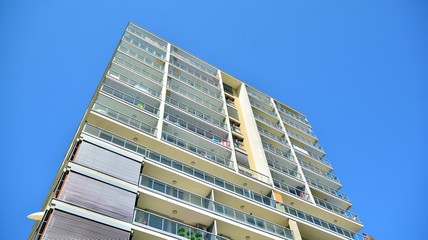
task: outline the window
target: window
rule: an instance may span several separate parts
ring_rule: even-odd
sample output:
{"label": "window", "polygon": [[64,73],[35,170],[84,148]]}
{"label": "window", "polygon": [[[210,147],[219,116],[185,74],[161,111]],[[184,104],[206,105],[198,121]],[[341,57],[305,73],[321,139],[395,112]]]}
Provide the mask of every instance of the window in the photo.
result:
{"label": "window", "polygon": [[233,88],[232,87],[228,85],[223,83],[224,90],[225,92],[230,94],[233,95]]}

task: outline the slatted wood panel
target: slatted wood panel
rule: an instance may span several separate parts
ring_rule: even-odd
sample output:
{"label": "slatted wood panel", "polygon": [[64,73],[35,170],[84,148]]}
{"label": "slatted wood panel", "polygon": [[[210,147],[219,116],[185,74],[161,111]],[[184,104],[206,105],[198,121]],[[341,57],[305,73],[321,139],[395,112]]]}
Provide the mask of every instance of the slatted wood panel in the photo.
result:
{"label": "slatted wood panel", "polygon": [[108,150],[88,142],[82,142],[79,147],[77,154],[73,161],[80,164],[99,171],[123,180],[136,184],[138,183],[140,173],[141,163]]}
{"label": "slatted wood panel", "polygon": [[41,239],[47,240],[72,239],[92,239],[129,240],[130,236],[130,232],[119,229],[97,222],[84,218],[64,212],[59,210],[54,210],[48,222],[43,235],[42,235]]}
{"label": "slatted wood panel", "polygon": [[132,222],[133,212],[136,198],[136,194],[100,181],[88,177],[74,172],[70,172],[65,180],[62,188],[59,194],[58,199],[89,209],[96,212],[104,214],[123,221]]}

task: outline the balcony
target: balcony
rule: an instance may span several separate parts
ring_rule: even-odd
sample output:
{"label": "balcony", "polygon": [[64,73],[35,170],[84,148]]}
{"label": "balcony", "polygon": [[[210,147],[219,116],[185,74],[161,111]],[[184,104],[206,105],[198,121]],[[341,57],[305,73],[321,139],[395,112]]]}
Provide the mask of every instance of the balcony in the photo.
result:
{"label": "balcony", "polygon": [[269,176],[268,176],[257,171],[251,169],[246,166],[239,164],[238,165],[238,172],[241,173],[241,174],[257,180],[261,181],[261,182],[269,184]]}
{"label": "balcony", "polygon": [[[114,85],[106,81],[106,83],[101,87],[100,92],[101,92],[119,99],[143,111],[151,113],[155,115],[158,115],[158,108],[148,103],[149,102],[153,103],[151,104],[155,104],[157,103],[154,101],[149,99],[141,100],[138,95],[129,90],[130,91],[126,91],[131,94],[129,94],[125,93],[126,89],[123,89],[119,90],[111,86],[105,84],[107,83],[111,85]],[[116,86],[114,87],[118,87],[120,86]]]}
{"label": "balcony", "polygon": [[299,147],[295,145],[293,145],[293,147],[296,151],[295,150],[296,154],[300,154],[300,155],[316,161],[320,163],[321,163],[328,168],[331,168],[331,163],[325,157],[321,157],[312,153],[312,152],[306,150]]}
{"label": "balcony", "polygon": [[170,69],[168,73],[171,76],[175,79],[180,81],[204,93],[220,101],[222,101],[221,97],[220,90],[211,86],[206,84],[202,85],[197,82],[201,82],[200,80],[187,78],[182,74],[177,74],[175,70],[176,69],[172,70]]}
{"label": "balcony", "polygon": [[174,106],[187,113],[200,119],[204,121],[212,124],[221,128],[226,129],[226,127],[223,121],[216,119],[205,113],[187,105],[181,101],[178,100],[168,96],[166,98],[166,103],[167,103],[172,106]]}
{"label": "balcony", "polygon": [[158,71],[149,68],[137,61],[132,58],[127,56],[120,52],[116,52],[116,54],[112,61],[112,62],[121,66],[137,74],[147,78],[153,81],[161,83],[163,80],[162,73]]}
{"label": "balcony", "polygon": [[187,90],[185,90],[183,86],[178,86],[180,85],[174,82],[176,81],[170,81],[169,79],[167,86],[171,91],[178,93],[183,96],[187,98],[192,100],[197,103],[214,111],[224,114],[224,110],[222,105],[221,103],[217,103],[217,105],[213,104],[212,102],[208,101],[201,97],[194,94]]}
{"label": "balcony", "polygon": [[234,98],[229,96],[226,94],[225,95],[226,103],[230,106],[234,108],[236,108],[234,100]]}
{"label": "balcony", "polygon": [[293,127],[294,128],[307,135],[308,136],[313,137],[311,138],[317,139],[317,138],[314,132],[309,128],[300,126],[301,125],[297,124],[294,122],[285,117],[281,117],[282,121],[286,124]]}
{"label": "balcony", "polygon": [[184,71],[192,76],[209,84],[217,88],[219,88],[219,83],[218,79],[211,75],[206,73],[184,61],[175,57],[170,58],[170,63],[176,67]]}
{"label": "balcony", "polygon": [[235,136],[232,139],[232,141],[235,147],[239,148],[240,149],[245,150],[245,147],[243,143],[243,139],[241,138],[239,138]]}
{"label": "balcony", "polygon": [[[119,73],[119,71],[113,70],[112,66],[107,73],[107,76],[112,78],[122,83],[135,88],[144,93],[149,94],[154,97],[159,98],[160,98],[160,93],[161,89],[160,86],[149,81],[141,81],[137,82],[137,81],[124,75],[124,74]],[[155,86],[157,90],[154,89],[148,86]]]}
{"label": "balcony", "polygon": [[152,55],[161,59],[165,59],[165,52],[160,50],[148,43],[131,34],[127,32],[126,32],[122,38],[123,42],[126,42],[133,45],[146,52]]}
{"label": "balcony", "polygon": [[131,32],[145,41],[161,49],[167,50],[166,49],[167,44],[166,42],[147,32],[135,25],[131,24],[129,24],[127,28],[127,31]]}
{"label": "balcony", "polygon": [[194,194],[167,184],[155,179],[149,177],[145,175],[141,175],[140,186],[145,187],[161,194],[165,195],[178,201],[183,202],[210,212],[215,214],[232,220],[245,225],[249,226],[276,236],[285,237],[285,239],[293,239],[292,231],[282,226],[269,222],[257,217],[250,215],[227,206],[207,198],[199,196]]}
{"label": "balcony", "polygon": [[263,123],[277,130],[282,132],[282,127],[278,123],[274,123],[268,120],[260,115],[256,113],[252,113],[254,114],[254,118],[257,120],[258,120]]}
{"label": "balcony", "polygon": [[317,143],[315,143],[305,138],[294,132],[287,129],[286,130],[287,134],[293,138],[313,148],[318,151],[324,155],[325,154],[323,148]]}
{"label": "balcony", "polygon": [[237,123],[233,121],[230,121],[230,126],[232,131],[239,134],[240,136],[242,133],[240,127],[241,126]]}
{"label": "balcony", "polygon": [[260,104],[259,104],[255,101],[250,98],[250,103],[252,107],[257,109],[271,117],[275,119],[277,119],[277,116],[275,112],[276,111],[270,110],[264,107]]}
{"label": "balcony", "polygon": [[329,179],[334,181],[339,184],[340,184],[340,182],[337,176],[330,172],[327,172],[317,167],[316,167],[309,163],[298,158],[298,160],[300,164],[303,168],[318,174]]}
{"label": "balcony", "polygon": [[261,93],[248,85],[246,85],[248,94],[253,97],[262,102],[268,105],[269,105],[273,106],[270,100],[270,97],[266,95]]}
{"label": "balcony", "polygon": [[260,134],[268,138],[269,138],[274,141],[278,141],[280,143],[284,145],[288,145],[288,143],[286,139],[275,134],[259,126],[258,125],[258,130]]}
{"label": "balcony", "polygon": [[262,142],[263,147],[265,150],[270,152],[276,155],[281,157],[282,158],[289,159],[293,159],[289,161],[294,161],[292,154],[291,156],[290,152],[285,152],[279,149],[274,147],[270,144],[269,144]]}
{"label": "balcony", "polygon": [[334,212],[340,215],[359,223],[361,223],[361,222],[356,214],[350,211],[348,211],[344,209],[330,203],[319,198],[315,196],[314,197],[314,198],[316,205],[327,210]]}
{"label": "balcony", "polygon": [[238,111],[235,107],[228,104],[227,107],[227,111],[230,118],[232,118],[232,120],[239,121],[239,116]]}
{"label": "balcony", "polygon": [[229,148],[231,146],[227,140],[227,132],[211,127],[198,121],[191,121],[194,123],[189,123],[192,119],[183,115],[182,117],[171,109],[167,109],[167,111],[164,115],[164,119],[169,122],[186,129],[199,135],[202,136],[216,144],[220,144],[221,145]]}
{"label": "balcony", "polygon": [[282,107],[277,103],[276,105],[280,112],[285,114],[290,117],[295,119],[307,125],[309,125],[309,122],[306,117],[299,114],[296,114],[289,111]]}
{"label": "balcony", "polygon": [[[180,80],[178,80],[169,76],[167,77],[168,84],[174,84],[174,85],[188,93],[190,93],[198,99],[203,99],[210,103],[211,105],[215,105],[219,108],[223,108],[224,104],[223,99],[216,93],[215,92],[205,88],[201,87],[201,90],[199,90],[199,86],[202,86],[200,85],[195,83],[191,83],[189,84]],[[220,90],[215,90],[216,92]],[[197,102],[201,102],[203,101],[199,101]],[[192,99],[194,99],[193,96]]]}
{"label": "balcony", "polygon": [[294,179],[296,179],[300,181],[303,181],[302,175],[297,172],[298,171],[292,170],[290,169],[285,166],[275,162],[271,160],[269,160],[267,161],[270,168],[275,170],[282,174],[286,175]]}
{"label": "balcony", "polygon": [[285,183],[285,181],[281,181],[276,179],[273,179],[274,184],[275,188],[281,190],[287,194],[290,194],[296,196],[301,199],[306,201],[310,201],[310,199],[309,194],[307,194],[303,189],[305,188],[301,186],[293,187],[295,186],[291,186]]}
{"label": "balcony", "polygon": [[205,159],[223,166],[228,168],[233,169],[233,162],[224,156],[219,155],[214,153],[213,152],[201,147],[186,141],[178,137],[173,135],[166,132],[162,133],[162,139],[165,141],[185,150],[201,157]]}
{"label": "balcony", "polygon": [[[199,180],[209,184],[213,184],[222,188],[228,191],[231,191],[235,193],[252,199],[256,201],[265,201],[269,202],[270,198],[251,191],[243,187],[235,185],[222,179],[218,177],[185,164],[163,155],[147,149],[148,150],[144,153],[150,161],[151,160],[163,165],[166,166],[174,171],[179,171],[185,174],[193,177]],[[263,175],[257,180],[268,181],[268,176]]]}
{"label": "balcony", "polygon": [[126,42],[122,42],[119,46],[117,50],[139,61],[140,62],[157,70],[163,72],[165,63],[157,58],[131,45]]}
{"label": "balcony", "polygon": [[314,187],[317,189],[321,190],[321,191],[329,194],[341,199],[345,201],[350,202],[349,198],[348,197],[345,193],[343,193],[320,182],[306,176],[306,181],[307,179],[308,184]]}
{"label": "balcony", "polygon": [[181,238],[198,240],[209,240],[214,239],[223,240],[227,240],[227,238],[222,237],[195,227],[190,226],[177,221],[172,220],[153,213],[136,208],[134,211],[134,215],[133,224],[140,226],[144,228],[150,228],[162,233],[171,234],[177,236],[181,239]]}
{"label": "balcony", "polygon": [[157,120],[153,121],[152,125],[147,124],[125,114],[119,112],[104,105],[97,103],[95,103],[92,108],[92,110],[117,121],[134,128],[138,130],[151,135],[155,135],[156,133],[156,124]]}
{"label": "balcony", "polygon": [[216,69],[212,67],[200,60],[189,54],[188,54],[180,49],[173,47],[173,51],[171,53],[175,56],[179,57],[180,59],[185,61],[188,63],[189,63],[203,71],[215,77],[218,77],[217,69]]}

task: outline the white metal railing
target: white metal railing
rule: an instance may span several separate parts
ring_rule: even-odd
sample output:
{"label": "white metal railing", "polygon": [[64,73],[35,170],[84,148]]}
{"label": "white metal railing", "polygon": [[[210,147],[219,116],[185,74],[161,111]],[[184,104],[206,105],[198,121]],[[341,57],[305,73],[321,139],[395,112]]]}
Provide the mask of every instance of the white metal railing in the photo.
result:
{"label": "white metal railing", "polygon": [[154,37],[150,36],[150,34],[142,31],[136,28],[138,27],[135,26],[130,24],[129,26],[128,24],[127,30],[135,34],[143,39],[148,42],[162,49],[165,49],[166,51],[166,43],[162,42],[158,40]]}
{"label": "white metal railing", "polygon": [[274,123],[261,116],[256,113],[254,113],[254,118],[272,127],[277,129],[282,130],[282,129],[281,125],[277,124]]}
{"label": "white metal railing", "polygon": [[201,157],[210,161],[217,163],[226,167],[229,168],[233,169],[233,161],[230,160],[225,157],[221,156],[210,151],[204,148],[200,147],[195,144],[186,141],[181,138],[178,137],[165,132],[162,133],[162,138],[163,140],[172,144],[180,148],[184,149]]}
{"label": "white metal railing", "polygon": [[315,187],[318,189],[322,190],[322,191],[330,194],[337,197],[349,202],[351,202],[350,201],[347,195],[344,193],[328,186],[320,182],[306,176],[306,179],[309,184],[310,185]]}
{"label": "white metal railing", "polygon": [[149,104],[145,103],[140,99],[138,99],[132,96],[122,92],[114,88],[107,85],[103,85],[100,91],[112,95],[133,105],[142,110],[150,112],[156,115],[158,115],[158,113],[159,109]]}
{"label": "white metal railing", "polygon": [[190,107],[183,103],[175,99],[168,96],[166,98],[166,102],[181,109],[186,112],[212,124],[220,127],[224,129],[226,129],[226,125],[221,121],[210,116],[204,113],[199,111],[194,108]]}
{"label": "white metal railing", "polygon": [[113,62],[118,64],[136,73],[153,80],[160,83],[164,80],[162,78],[155,75],[151,73],[146,70],[136,66],[123,59],[117,54],[113,59]]}
{"label": "white metal railing", "polygon": [[280,137],[263,128],[258,126],[258,129],[261,134],[267,137],[276,141],[280,141],[279,142],[285,145],[288,145],[288,143],[286,139],[282,137]]}
{"label": "white metal railing", "polygon": [[164,66],[159,64],[148,58],[131,50],[126,47],[122,45],[120,45],[117,50],[143,63],[160,71],[162,71],[164,70]]}
{"label": "white metal railing", "polygon": [[124,83],[137,89],[145,93],[147,93],[155,97],[159,98],[160,94],[161,93],[157,91],[144,85],[144,83],[140,82],[138,82],[132,79],[125,76],[126,75],[121,74],[114,70],[110,69],[107,74],[109,76],[115,79],[119,80]]}
{"label": "white metal railing", "polygon": [[96,102],[93,106],[92,110],[93,110],[103,115],[123,123],[127,125],[142,131],[149,134],[154,135],[156,134],[156,127],[151,126],[148,124],[140,121],[134,118],[101,104],[97,103]]}
{"label": "white metal railing", "polygon": [[146,39],[142,40],[142,39],[127,32],[126,32],[123,37],[122,40],[123,40],[132,44],[144,50],[149,53],[154,55],[162,59],[165,59],[165,52],[157,50],[158,49],[151,47],[155,44],[151,44],[154,42],[148,41]]}
{"label": "white metal railing", "polygon": [[189,98],[198,103],[215,111],[224,114],[224,110],[223,108],[213,104],[208,101],[193,94],[185,90],[174,84],[170,81],[168,81],[168,83],[167,87],[176,92]]}

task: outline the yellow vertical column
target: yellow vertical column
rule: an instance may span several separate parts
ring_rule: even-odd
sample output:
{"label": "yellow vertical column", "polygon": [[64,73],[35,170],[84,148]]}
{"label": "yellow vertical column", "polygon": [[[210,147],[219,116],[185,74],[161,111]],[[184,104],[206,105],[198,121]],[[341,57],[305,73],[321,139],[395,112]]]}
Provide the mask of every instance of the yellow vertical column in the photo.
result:
{"label": "yellow vertical column", "polygon": [[294,240],[302,240],[302,238],[298,227],[297,222],[291,219],[289,219],[289,227],[293,232]]}

